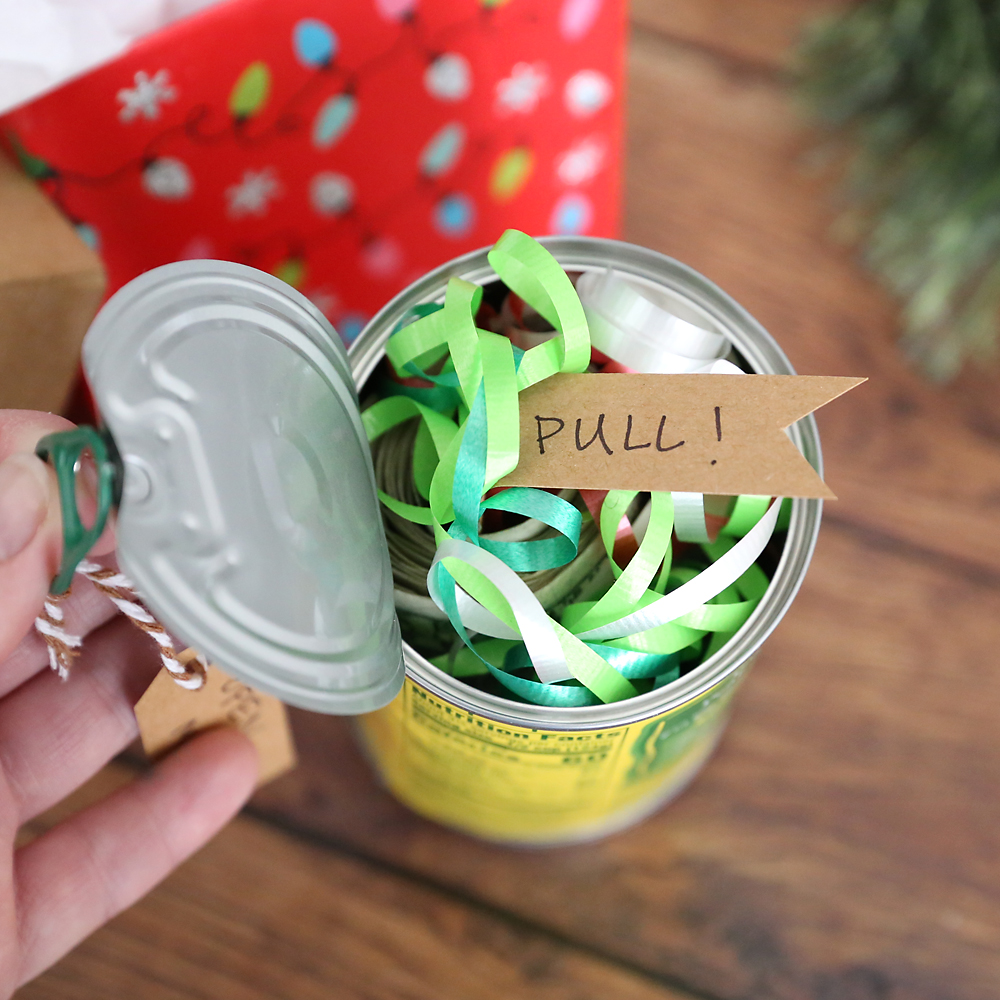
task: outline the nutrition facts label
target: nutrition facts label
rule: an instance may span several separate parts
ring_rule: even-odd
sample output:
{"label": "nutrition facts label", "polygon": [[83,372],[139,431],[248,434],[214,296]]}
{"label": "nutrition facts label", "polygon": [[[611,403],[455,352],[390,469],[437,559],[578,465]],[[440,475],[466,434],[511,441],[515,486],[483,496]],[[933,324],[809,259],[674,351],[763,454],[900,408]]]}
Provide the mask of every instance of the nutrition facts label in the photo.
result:
{"label": "nutrition facts label", "polygon": [[463,711],[435,697],[417,685],[409,683],[405,693],[409,715],[419,724],[434,727],[443,734],[479,742],[484,745],[513,751],[554,756],[607,755],[610,748],[619,745],[628,727],[598,730],[565,732],[505,726],[478,715]]}
{"label": "nutrition facts label", "polygon": [[395,794],[424,814],[490,836],[506,837],[516,831],[526,839],[556,837],[561,830],[594,825],[644,799],[669,794],[670,789],[686,782],[712,749],[725,718],[725,708],[734,685],[728,680],[694,701],[658,716],[611,728],[567,731],[525,728],[497,723],[486,717],[460,709],[408,679],[400,697],[388,707],[366,718],[362,724],[373,752]]}
{"label": "nutrition facts label", "polygon": [[554,808],[573,808],[604,794],[605,776],[612,770],[622,750],[628,727],[595,731],[561,732],[531,730],[505,726],[476,715],[465,713],[437,699],[418,686],[406,684],[406,751],[422,773],[423,780],[431,780],[476,802],[508,802],[522,810],[538,806],[548,811]]}

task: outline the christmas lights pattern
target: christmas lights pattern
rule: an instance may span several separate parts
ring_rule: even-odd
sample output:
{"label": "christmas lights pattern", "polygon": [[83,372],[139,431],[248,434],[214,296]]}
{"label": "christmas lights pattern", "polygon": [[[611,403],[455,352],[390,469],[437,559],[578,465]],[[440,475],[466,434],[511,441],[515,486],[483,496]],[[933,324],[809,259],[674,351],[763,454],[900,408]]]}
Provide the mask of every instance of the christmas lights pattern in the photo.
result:
{"label": "christmas lights pattern", "polygon": [[443,260],[492,241],[508,225],[536,233],[618,234],[620,107],[624,19],[624,0],[333,0],[240,0],[207,10],[136,45],[119,58],[0,119],[0,135],[21,163],[73,221],[81,237],[101,252],[109,272],[109,292],[151,267],[176,259],[214,257],[237,260],[272,272],[310,296],[348,341],[393,293]]}

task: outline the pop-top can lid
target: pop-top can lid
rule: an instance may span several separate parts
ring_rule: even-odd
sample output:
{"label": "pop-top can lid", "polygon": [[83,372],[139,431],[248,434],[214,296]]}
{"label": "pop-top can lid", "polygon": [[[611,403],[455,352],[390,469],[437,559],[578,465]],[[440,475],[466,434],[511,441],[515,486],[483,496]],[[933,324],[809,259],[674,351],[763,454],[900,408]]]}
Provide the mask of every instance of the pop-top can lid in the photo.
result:
{"label": "pop-top can lid", "polygon": [[305,297],[270,275],[242,265],[219,261],[186,261],[155,268],[121,288],[100,311],[84,341],[84,366],[102,416],[124,463],[124,486],[117,525],[119,563],[166,628],[243,682],[306,710],[353,715],[385,705],[399,691],[403,680],[402,645],[393,603],[391,569],[380,515],[371,458],[345,351],[333,327]]}

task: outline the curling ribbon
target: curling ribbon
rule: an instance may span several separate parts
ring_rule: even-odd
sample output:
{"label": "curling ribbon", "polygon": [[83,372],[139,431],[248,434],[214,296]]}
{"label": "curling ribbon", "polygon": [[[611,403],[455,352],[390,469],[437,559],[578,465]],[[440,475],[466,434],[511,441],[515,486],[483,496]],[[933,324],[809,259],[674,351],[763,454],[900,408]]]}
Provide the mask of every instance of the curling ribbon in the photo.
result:
{"label": "curling ribbon", "polygon": [[[559,567],[576,557],[582,515],[572,504],[540,489],[513,488],[484,499],[491,487],[518,464],[518,392],[555,373],[585,371],[591,357],[590,318],[566,273],[544,247],[522,233],[509,229],[489,253],[489,261],[506,285],[555,327],[556,336],[523,352],[504,337],[475,327],[483,289],[456,277],[449,280],[443,304],[418,305],[392,335],[386,353],[399,379],[420,378],[438,391],[432,407],[406,391],[380,399],[362,414],[370,441],[406,420],[420,418],[413,460],[414,481],[427,506],[406,504],[380,491],[380,500],[398,515],[432,527],[438,547],[426,581],[433,601],[446,614],[466,647],[464,654],[434,661],[465,676],[489,672],[517,696],[540,704],[568,706],[618,701],[677,678],[682,657],[694,655],[707,633],[722,643],[746,621],[767,588],[767,578],[754,564],[773,532],[780,505],[767,498],[739,498],[718,542],[708,544],[703,508],[681,494],[653,493],[633,553],[621,567],[612,559],[633,491],[609,491],[596,515],[616,580],[599,601],[570,605],[556,622],[517,573]],[[486,509],[512,511],[552,527],[556,535],[527,541],[502,541],[479,537],[479,520]],[[717,365],[725,338],[678,319],[671,333],[674,349],[691,351],[694,336],[715,338],[701,346],[701,370]],[[603,309],[618,300],[630,325],[644,330],[651,321],[650,303],[632,289],[608,289],[592,299]],[[711,564],[702,570],[672,565],[671,540],[679,513],[685,535],[700,542]],[[522,676],[531,667],[538,679]]]}
{"label": "curling ribbon", "polygon": [[629,370],[665,374],[706,372],[730,350],[730,343],[724,335],[707,328],[707,321],[692,314],[690,321],[676,314],[685,307],[678,302],[668,301],[663,292],[638,286],[610,269],[600,272],[587,272],[578,279],[576,287],[588,321],[593,347]]}

